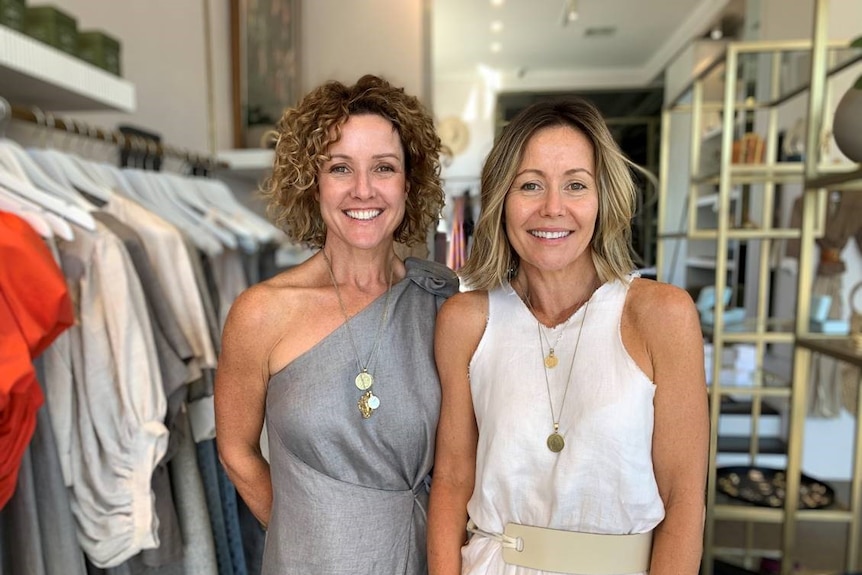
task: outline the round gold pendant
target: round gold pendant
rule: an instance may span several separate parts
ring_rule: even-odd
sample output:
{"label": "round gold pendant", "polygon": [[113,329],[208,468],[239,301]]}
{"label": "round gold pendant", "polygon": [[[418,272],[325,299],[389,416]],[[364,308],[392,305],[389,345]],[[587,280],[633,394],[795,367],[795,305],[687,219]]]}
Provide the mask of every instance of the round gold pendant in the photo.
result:
{"label": "round gold pendant", "polygon": [[364,391],[368,389],[373,385],[374,379],[372,375],[364,370],[358,374],[355,379],[355,385],[359,390]]}
{"label": "round gold pendant", "polygon": [[554,354],[550,354],[544,358],[544,365],[548,368],[553,368],[557,366],[559,362],[558,358]]}
{"label": "round gold pendant", "polygon": [[556,432],[554,432],[548,436],[547,441],[547,445],[550,450],[555,453],[561,452],[565,445],[564,440],[562,436]]}

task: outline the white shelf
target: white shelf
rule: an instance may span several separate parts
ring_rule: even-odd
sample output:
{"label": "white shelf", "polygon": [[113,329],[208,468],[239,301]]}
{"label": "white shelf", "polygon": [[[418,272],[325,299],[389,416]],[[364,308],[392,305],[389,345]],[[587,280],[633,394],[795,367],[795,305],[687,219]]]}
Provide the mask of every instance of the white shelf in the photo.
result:
{"label": "white shelf", "polygon": [[[714,257],[702,256],[691,256],[686,259],[686,265],[690,267],[716,270],[716,260]],[[730,271],[735,269],[735,262],[728,260],[726,264],[726,269]]]}
{"label": "white shelf", "polygon": [[14,104],[36,106],[47,111],[82,111],[111,109],[126,112],[134,112],[136,105],[135,88],[131,83],[96,67],[18,32],[0,25],[0,95]]}
{"label": "white shelf", "polygon": [[[697,200],[697,207],[710,207],[714,210],[718,209],[719,193],[711,193],[700,196]],[[733,189],[730,193],[730,200],[734,201],[739,199],[741,194],[739,189]]]}
{"label": "white shelf", "polygon": [[224,150],[217,153],[217,159],[227,165],[226,172],[232,176],[256,181],[260,181],[270,173],[272,169],[274,157],[274,150],[268,149],[235,149],[231,150]]}

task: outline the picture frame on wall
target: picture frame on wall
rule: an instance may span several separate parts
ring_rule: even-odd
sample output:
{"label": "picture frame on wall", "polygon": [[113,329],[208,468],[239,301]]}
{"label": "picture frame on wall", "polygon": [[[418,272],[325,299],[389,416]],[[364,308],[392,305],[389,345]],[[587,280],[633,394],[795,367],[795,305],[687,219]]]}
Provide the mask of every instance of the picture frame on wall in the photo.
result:
{"label": "picture frame on wall", "polygon": [[300,92],[299,60],[300,0],[230,0],[231,50],[234,148],[265,148],[273,145],[268,141],[267,133],[274,129],[285,108],[294,105],[298,100]]}

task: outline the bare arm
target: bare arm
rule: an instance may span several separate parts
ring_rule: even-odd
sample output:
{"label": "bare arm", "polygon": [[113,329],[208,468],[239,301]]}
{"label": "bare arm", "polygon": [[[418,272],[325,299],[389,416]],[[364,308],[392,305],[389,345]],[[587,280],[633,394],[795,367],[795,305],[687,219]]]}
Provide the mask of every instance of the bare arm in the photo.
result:
{"label": "bare arm", "polygon": [[215,382],[215,409],[218,453],[227,474],[256,518],[265,526],[269,523],[272,501],[272,490],[269,466],[260,449],[260,438],[264,420],[266,391],[268,379],[268,354],[273,342],[267,335],[267,316],[272,316],[263,289],[257,286],[241,294],[231,308],[224,328],[222,346]]}
{"label": "bare arm", "polygon": [[474,488],[478,432],[473,407],[468,374],[469,362],[483,333],[487,314],[487,294],[483,292],[468,292],[454,295],[442,306],[437,319],[435,339],[435,355],[442,388],[441,412],[437,432],[435,461],[430,498],[428,524],[428,545],[429,575],[461,575],[461,548],[466,540],[467,504]]}
{"label": "bare arm", "polygon": [[660,494],[665,506],[666,517],[655,530],[650,575],[697,575],[702,554],[709,425],[703,354],[703,341],[697,311],[689,295],[683,290],[664,284],[642,282],[644,288],[636,313],[640,332],[651,360],[656,391],[654,402],[655,421],[653,435],[653,466]]}

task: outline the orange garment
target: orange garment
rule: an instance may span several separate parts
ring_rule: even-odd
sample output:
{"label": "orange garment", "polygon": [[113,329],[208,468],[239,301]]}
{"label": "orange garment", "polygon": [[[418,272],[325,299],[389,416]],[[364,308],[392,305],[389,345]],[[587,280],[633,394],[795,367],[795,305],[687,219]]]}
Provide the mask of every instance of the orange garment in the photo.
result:
{"label": "orange garment", "polygon": [[36,412],[43,402],[43,396],[31,361],[45,350],[56,337],[74,322],[73,309],[63,274],[44,242],[25,221],[11,213],[0,212],[0,509],[4,506],[14,492],[21,459],[35,428]]}

